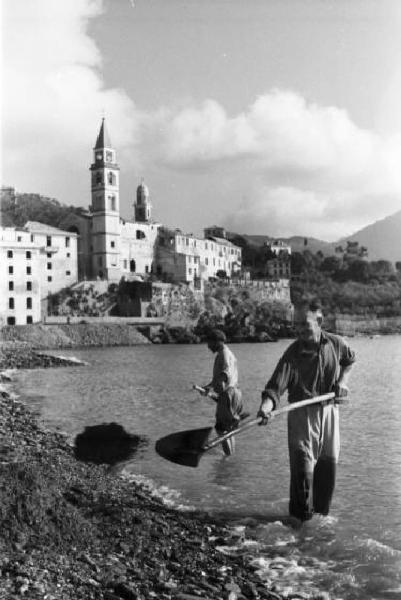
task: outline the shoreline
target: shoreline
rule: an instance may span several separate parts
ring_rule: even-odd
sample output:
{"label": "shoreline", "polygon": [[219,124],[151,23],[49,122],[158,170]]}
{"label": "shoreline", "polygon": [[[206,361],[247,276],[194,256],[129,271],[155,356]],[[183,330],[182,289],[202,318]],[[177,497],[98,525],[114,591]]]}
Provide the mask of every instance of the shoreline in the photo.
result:
{"label": "shoreline", "polygon": [[[280,595],[267,589],[264,583],[241,558],[229,557],[217,551],[216,546],[230,536],[229,530],[218,524],[205,514],[171,509],[141,484],[113,474],[108,467],[78,462],[63,434],[43,429],[34,413],[2,386],[0,404],[0,430],[2,434],[0,469],[0,523],[2,530],[0,545],[0,597],[28,597],[32,599],[110,600],[129,599],[146,600],[150,598],[188,600],[192,599],[245,598],[282,599]],[[11,384],[7,375],[7,388]]]}
{"label": "shoreline", "polygon": [[218,551],[217,546],[229,543],[231,531],[206,514],[172,508],[151,493],[145,485],[117,475],[106,465],[95,465],[77,461],[72,447],[67,442],[64,434],[42,428],[36,415],[11,392],[12,380],[7,372],[2,372],[0,392],[0,430],[2,437],[0,448],[0,524],[2,531],[0,542],[0,598],[28,597],[33,600],[123,600],[174,599],[178,600],[257,599],[283,600],[284,596],[268,588],[252,567],[241,557],[229,556]]}

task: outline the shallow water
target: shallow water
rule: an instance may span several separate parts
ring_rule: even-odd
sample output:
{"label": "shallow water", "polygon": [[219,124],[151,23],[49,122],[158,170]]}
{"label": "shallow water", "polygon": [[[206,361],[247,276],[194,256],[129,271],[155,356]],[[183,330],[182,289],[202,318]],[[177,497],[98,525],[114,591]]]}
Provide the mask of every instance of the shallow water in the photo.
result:
{"label": "shallow water", "polygon": [[[192,383],[205,384],[210,378],[213,357],[205,346],[150,346],[64,351],[58,354],[75,356],[88,362],[89,366],[22,372],[18,374],[19,392],[37,407],[48,426],[60,428],[69,433],[72,439],[87,426],[112,421],[122,424],[128,432],[147,436],[149,443],[126,468],[133,476],[147,479],[163,495],[176,503],[206,510],[227,520],[233,528],[233,543],[220,551],[248,554],[269,584],[275,583],[278,590],[329,590],[334,598],[401,599],[401,415],[399,393],[399,367],[401,363],[401,337],[390,336],[371,339],[358,337],[350,341],[359,358],[352,374],[350,404],[341,408],[341,452],[336,490],[331,515],[326,518],[315,518],[297,531],[283,524],[287,513],[289,476],[285,417],[279,417],[266,427],[256,427],[237,437],[237,449],[234,457],[224,458],[219,450],[206,454],[196,469],[177,466],[162,459],[154,451],[154,441],[170,432],[213,425],[214,403],[191,390]],[[251,415],[256,414],[261,390],[281,354],[290,342],[284,340],[274,344],[231,345],[239,361],[241,386]]]}

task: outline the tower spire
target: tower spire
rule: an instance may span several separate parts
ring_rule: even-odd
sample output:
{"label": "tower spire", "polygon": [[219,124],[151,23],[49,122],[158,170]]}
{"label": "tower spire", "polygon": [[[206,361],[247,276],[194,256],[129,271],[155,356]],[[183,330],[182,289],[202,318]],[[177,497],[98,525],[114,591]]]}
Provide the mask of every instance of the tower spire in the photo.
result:
{"label": "tower spire", "polygon": [[96,142],[95,146],[95,150],[97,149],[110,148],[112,147],[109,134],[108,133],[105,122],[105,117],[103,117],[98,136]]}

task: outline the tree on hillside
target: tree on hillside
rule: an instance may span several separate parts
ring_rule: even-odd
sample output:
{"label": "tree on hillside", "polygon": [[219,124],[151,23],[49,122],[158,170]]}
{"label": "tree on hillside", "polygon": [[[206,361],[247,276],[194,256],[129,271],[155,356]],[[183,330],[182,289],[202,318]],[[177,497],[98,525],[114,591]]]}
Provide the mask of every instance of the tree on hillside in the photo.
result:
{"label": "tree on hillside", "polygon": [[11,226],[22,227],[28,221],[37,221],[58,228],[60,224],[71,212],[79,214],[84,208],[63,205],[55,199],[42,196],[38,194],[16,194],[15,201],[7,199],[3,199],[2,204],[2,211],[3,223]]}

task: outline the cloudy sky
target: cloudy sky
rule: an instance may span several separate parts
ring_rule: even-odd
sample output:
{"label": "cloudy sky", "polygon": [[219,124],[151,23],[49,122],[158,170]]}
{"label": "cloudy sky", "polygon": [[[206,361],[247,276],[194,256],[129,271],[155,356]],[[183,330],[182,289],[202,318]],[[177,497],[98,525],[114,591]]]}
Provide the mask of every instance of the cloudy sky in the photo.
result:
{"label": "cloudy sky", "polygon": [[121,167],[121,215],[130,218],[136,189],[142,176],[150,189],[155,220],[199,234],[205,225],[218,224],[236,232],[286,236],[300,234],[333,241],[401,208],[401,2],[397,0],[33,0],[3,0],[2,5],[2,184],[14,186],[21,192],[38,192],[70,205],[90,205],[89,165],[103,114]]}

